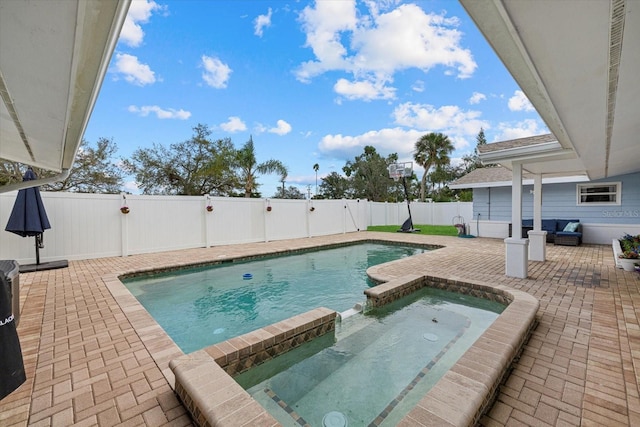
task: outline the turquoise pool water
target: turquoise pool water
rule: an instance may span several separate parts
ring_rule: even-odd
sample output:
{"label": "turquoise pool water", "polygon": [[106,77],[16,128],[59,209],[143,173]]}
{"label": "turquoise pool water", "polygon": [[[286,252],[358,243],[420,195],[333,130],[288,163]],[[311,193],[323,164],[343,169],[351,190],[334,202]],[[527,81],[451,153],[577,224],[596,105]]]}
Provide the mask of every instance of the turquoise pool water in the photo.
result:
{"label": "turquoise pool water", "polygon": [[395,426],[491,324],[504,309],[502,304],[434,289],[424,289],[387,307],[365,314],[358,314],[348,318],[337,328],[335,336],[328,334],[237,376],[236,380],[284,426]]}
{"label": "turquoise pool water", "polygon": [[[267,258],[246,262],[235,262],[202,268],[162,273],[156,275],[123,280],[124,284],[184,352],[189,353],[321,306],[341,312],[365,301],[364,290],[374,285],[366,275],[366,269],[375,265],[424,252],[429,249],[405,246],[366,243],[278,257]],[[251,275],[250,280],[244,275]]]}

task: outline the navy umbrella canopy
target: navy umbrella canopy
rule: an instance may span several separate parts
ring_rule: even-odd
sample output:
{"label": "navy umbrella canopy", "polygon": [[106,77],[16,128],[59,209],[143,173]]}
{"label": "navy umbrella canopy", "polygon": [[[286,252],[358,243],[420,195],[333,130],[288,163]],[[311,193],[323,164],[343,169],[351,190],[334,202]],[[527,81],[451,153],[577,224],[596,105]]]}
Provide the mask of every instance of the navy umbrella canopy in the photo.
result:
{"label": "navy umbrella canopy", "polygon": [[[40,194],[39,187],[32,187],[19,190],[5,230],[19,235],[23,237],[32,236],[36,236],[36,252],[37,264],[39,264],[39,250],[42,246],[42,235],[45,230],[51,228]],[[36,180],[36,175],[30,167],[23,177],[23,181]]]}

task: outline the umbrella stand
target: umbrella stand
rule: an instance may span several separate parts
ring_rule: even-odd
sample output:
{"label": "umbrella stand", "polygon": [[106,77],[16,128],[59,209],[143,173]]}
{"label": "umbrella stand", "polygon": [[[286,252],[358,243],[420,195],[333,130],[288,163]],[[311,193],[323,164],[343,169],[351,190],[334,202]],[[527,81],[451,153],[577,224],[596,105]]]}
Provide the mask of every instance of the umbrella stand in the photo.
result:
{"label": "umbrella stand", "polygon": [[63,260],[40,263],[40,257],[39,250],[44,248],[44,233],[39,233],[34,236],[35,240],[36,258],[36,263],[27,265],[20,265],[20,272],[22,273],[55,269],[68,267],[68,260]]}
{"label": "umbrella stand", "polygon": [[[68,267],[68,262],[65,260],[40,263],[40,258],[39,249],[44,248],[43,239],[43,232],[51,227],[44,208],[38,186],[24,188],[19,190],[5,230],[16,234],[22,237],[26,237],[35,236],[36,260],[36,264],[26,265],[20,266],[20,272],[26,272]],[[36,176],[32,168],[29,168],[23,176],[23,181],[28,181],[35,180]]]}

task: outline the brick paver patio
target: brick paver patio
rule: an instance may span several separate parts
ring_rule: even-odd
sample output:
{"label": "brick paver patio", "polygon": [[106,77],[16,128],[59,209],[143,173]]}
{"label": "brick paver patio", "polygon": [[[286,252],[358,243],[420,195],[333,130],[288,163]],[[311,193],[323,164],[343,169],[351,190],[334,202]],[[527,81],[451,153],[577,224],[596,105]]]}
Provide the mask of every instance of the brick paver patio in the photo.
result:
{"label": "brick paver patio", "polygon": [[172,392],[168,361],[180,353],[176,346],[121,287],[115,277],[123,273],[232,257],[371,238],[379,238],[444,245],[442,249],[376,268],[374,272],[391,278],[413,272],[463,280],[472,279],[504,284],[527,292],[539,299],[538,325],[491,410],[482,420],[482,425],[589,426],[640,426],[640,274],[615,269],[610,246],[584,245],[577,247],[547,246],[547,262],[530,262],[527,280],[504,277],[504,243],[497,239],[462,239],[451,237],[361,232],[344,235],[219,247],[70,262],[68,268],[20,275],[22,314],[19,331],[28,379],[19,389],[0,402],[0,426],[191,425],[190,417]]}

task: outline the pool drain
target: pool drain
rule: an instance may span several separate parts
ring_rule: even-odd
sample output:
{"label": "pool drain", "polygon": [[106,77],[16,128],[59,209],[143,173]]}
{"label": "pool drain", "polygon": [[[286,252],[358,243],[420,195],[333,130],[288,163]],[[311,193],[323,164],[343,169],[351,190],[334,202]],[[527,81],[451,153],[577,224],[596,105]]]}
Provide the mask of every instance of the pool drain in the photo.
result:
{"label": "pool drain", "polygon": [[423,338],[429,341],[435,342],[436,341],[439,339],[437,335],[430,333],[425,333],[423,336]]}
{"label": "pool drain", "polygon": [[323,418],[323,427],[346,427],[348,424],[347,419],[344,414],[336,411],[333,411],[326,414]]}

